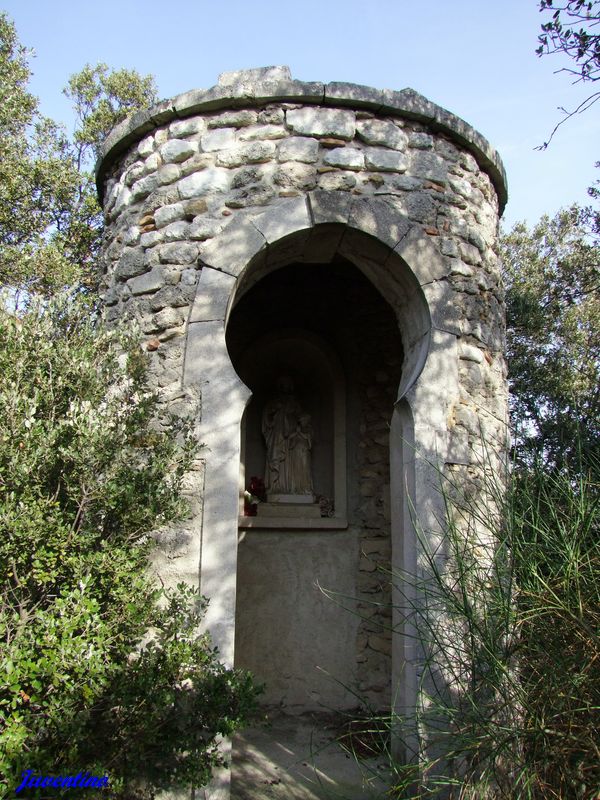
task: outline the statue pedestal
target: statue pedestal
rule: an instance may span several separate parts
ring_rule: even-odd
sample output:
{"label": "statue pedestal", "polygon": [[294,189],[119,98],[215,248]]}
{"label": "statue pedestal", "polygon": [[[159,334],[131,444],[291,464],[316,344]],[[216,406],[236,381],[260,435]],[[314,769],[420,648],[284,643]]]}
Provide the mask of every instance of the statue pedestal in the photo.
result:
{"label": "statue pedestal", "polygon": [[267,493],[267,500],[269,504],[314,504],[315,500],[313,493],[299,494],[291,494],[275,493],[277,494]]}
{"label": "statue pedestal", "polygon": [[[311,496],[310,504],[306,501],[294,502],[284,502],[276,503],[274,502],[260,503],[257,509],[257,517],[280,518],[300,517],[305,518],[320,518],[321,513],[319,504],[314,503]],[[288,497],[296,497],[293,494]],[[271,500],[271,495],[268,499]]]}

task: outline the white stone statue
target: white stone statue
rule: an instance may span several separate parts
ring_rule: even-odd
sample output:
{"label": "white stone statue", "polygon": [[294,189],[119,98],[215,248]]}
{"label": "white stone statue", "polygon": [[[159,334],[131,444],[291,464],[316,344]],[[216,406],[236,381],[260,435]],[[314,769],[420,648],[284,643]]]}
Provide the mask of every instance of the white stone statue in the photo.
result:
{"label": "white stone statue", "polygon": [[271,495],[312,495],[313,491],[311,468],[312,428],[310,415],[303,411],[294,393],[293,381],[288,377],[281,377],[277,383],[278,392],[274,398],[266,403],[262,417],[262,431],[266,444],[267,451],[266,458],[265,481],[267,492]]}

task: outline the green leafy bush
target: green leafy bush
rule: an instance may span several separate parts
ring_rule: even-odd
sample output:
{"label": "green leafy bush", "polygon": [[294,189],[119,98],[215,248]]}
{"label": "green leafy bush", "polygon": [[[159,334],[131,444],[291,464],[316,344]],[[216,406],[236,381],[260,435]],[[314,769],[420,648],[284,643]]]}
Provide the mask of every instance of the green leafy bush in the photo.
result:
{"label": "green leafy bush", "polygon": [[153,541],[148,532],[186,513],[180,485],[195,450],[186,422],[159,419],[158,399],[147,389],[144,357],[134,336],[107,330],[97,323],[92,308],[84,300],[63,296],[29,311],[19,319],[4,308],[0,314],[0,515],[0,797],[11,797],[23,769],[63,776],[86,768],[93,774],[109,774],[113,797],[150,796],[159,785],[203,785],[220,758],[216,745],[218,736],[230,734],[246,716],[256,695],[247,675],[223,668],[207,637],[197,633],[204,602],[183,586],[172,594],[157,588],[148,574],[148,555]]}

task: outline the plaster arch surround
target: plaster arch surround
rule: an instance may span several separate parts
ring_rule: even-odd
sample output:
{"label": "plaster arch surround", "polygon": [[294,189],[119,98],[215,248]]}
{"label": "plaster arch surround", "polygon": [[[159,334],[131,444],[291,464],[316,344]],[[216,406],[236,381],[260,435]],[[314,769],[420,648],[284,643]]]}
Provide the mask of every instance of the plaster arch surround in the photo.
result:
{"label": "plaster arch surround", "polygon": [[[392,497],[391,532],[393,569],[415,571],[418,552],[409,507],[419,507],[421,523],[435,531],[441,509],[433,499],[438,476],[434,465],[445,460],[447,447],[446,418],[458,392],[456,337],[450,330],[453,311],[433,281],[443,276],[447,265],[420,230],[382,200],[356,200],[342,195],[314,193],[305,198],[282,201],[259,216],[238,218],[211,242],[210,251],[206,251],[188,328],[184,380],[190,387],[200,384],[203,399],[199,438],[207,448],[200,570],[202,593],[211,598],[205,622],[226,663],[233,664],[235,629],[235,590],[239,496],[240,422],[251,392],[238,377],[227,352],[225,333],[229,314],[239,296],[268,274],[291,262],[329,261],[336,253],[346,257],[365,274],[396,313],[405,354],[397,401],[404,410],[392,424],[392,445],[405,456],[393,455],[390,493]],[[392,692],[397,708],[414,705],[416,680],[409,665],[416,666],[409,638],[397,636],[392,656]],[[411,417],[411,432],[422,456],[421,468],[415,472],[414,457],[407,456],[406,413]],[[403,624],[399,617],[392,622],[399,633]]]}

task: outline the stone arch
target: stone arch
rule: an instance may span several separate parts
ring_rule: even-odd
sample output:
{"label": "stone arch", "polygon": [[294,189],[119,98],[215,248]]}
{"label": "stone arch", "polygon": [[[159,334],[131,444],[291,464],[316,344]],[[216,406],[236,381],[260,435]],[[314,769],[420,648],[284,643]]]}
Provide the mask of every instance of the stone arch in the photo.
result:
{"label": "stone arch", "polygon": [[[326,262],[338,252],[364,273],[396,312],[405,353],[405,358],[390,439],[390,456],[392,464],[392,563],[398,570],[416,568],[417,548],[409,507],[422,510],[421,521],[429,530],[436,530],[440,516],[432,486],[438,484],[435,464],[445,459],[449,399],[457,393],[457,341],[452,329],[452,307],[445,295],[446,262],[420,226],[412,223],[390,203],[378,198],[352,197],[346,193],[315,191],[306,196],[280,202],[259,215],[240,214],[202,250],[202,272],[188,324],[184,384],[199,386],[202,394],[202,418],[197,432],[205,447],[204,504],[201,525],[200,579],[202,593],[211,598],[206,622],[225,662],[233,665],[239,492],[240,420],[251,393],[235,373],[225,343],[226,324],[233,305],[255,282],[282,266],[298,261]],[[405,710],[416,705],[416,657],[403,637],[397,637],[392,656],[392,693],[395,708]],[[417,450],[425,457],[417,464],[415,454]],[[393,625],[401,630],[400,616]]]}
{"label": "stone arch", "polygon": [[253,284],[280,266],[296,261],[327,260],[327,255],[338,252],[352,262],[366,275],[395,310],[398,318],[406,360],[398,396],[403,398],[419,376],[425,364],[433,325],[431,307],[433,300],[439,325],[444,328],[445,316],[452,313],[449,304],[437,303],[440,287],[433,284],[447,275],[447,264],[420,226],[412,223],[390,203],[373,197],[354,198],[343,192],[314,191],[296,199],[280,202],[259,215],[241,214],[204,248],[201,274],[189,319],[189,323],[222,321],[225,328],[232,306]]}

